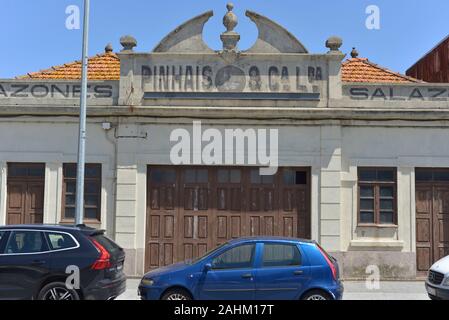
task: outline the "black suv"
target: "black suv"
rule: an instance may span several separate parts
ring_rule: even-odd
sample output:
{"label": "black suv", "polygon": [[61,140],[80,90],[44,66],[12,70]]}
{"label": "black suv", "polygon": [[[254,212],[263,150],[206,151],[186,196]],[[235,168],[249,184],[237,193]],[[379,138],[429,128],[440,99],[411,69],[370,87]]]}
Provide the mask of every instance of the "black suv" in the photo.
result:
{"label": "black suv", "polygon": [[104,235],[104,231],[83,226],[18,225],[0,227],[0,300],[36,299],[41,300],[107,300],[114,299],[126,290],[126,279],[123,269],[125,255],[123,249]]}

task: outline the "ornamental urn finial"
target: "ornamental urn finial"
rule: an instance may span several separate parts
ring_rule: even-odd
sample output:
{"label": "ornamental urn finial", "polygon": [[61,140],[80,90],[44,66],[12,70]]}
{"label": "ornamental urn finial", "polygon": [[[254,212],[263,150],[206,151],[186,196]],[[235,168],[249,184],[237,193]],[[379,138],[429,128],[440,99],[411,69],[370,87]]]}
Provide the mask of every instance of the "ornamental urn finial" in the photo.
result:
{"label": "ornamental urn finial", "polygon": [[227,32],[233,32],[238,23],[238,19],[237,17],[232,11],[234,8],[234,4],[232,3],[228,3],[226,7],[227,7],[228,12],[226,14],[223,19],[223,23],[226,28]]}
{"label": "ornamental urn finial", "polygon": [[121,51],[124,52],[132,52],[134,47],[138,46],[137,45],[137,41],[134,37],[130,35],[127,35],[120,38],[120,44],[121,44],[123,48]]}
{"label": "ornamental urn finial", "polygon": [[238,51],[237,44],[240,39],[240,35],[236,32],[234,30],[238,23],[238,19],[232,10],[234,9],[234,5],[228,2],[227,7],[228,12],[226,14],[223,19],[223,23],[227,31],[221,34],[221,39],[223,43],[223,51]]}
{"label": "ornamental urn finial", "polygon": [[333,54],[337,53],[341,53],[340,48],[342,46],[343,42],[341,38],[336,36],[331,36],[326,42],[326,47],[330,49],[329,53]]}

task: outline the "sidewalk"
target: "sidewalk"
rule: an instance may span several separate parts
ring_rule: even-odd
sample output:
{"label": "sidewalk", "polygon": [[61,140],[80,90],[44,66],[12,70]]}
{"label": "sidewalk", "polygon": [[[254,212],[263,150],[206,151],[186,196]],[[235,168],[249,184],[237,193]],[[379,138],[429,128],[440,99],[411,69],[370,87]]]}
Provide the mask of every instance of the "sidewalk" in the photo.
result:
{"label": "sidewalk", "polygon": [[365,282],[349,281],[344,283],[345,287],[344,300],[429,300],[424,285],[424,281],[396,281],[380,282],[380,290],[370,290],[366,288]]}
{"label": "sidewalk", "polygon": [[[345,289],[344,300],[429,300],[426,293],[424,285],[424,281],[398,281],[380,282],[380,290],[370,290],[365,287],[365,282],[355,281],[348,281],[344,283]],[[138,300],[137,289],[140,279],[128,279],[127,284],[127,291],[116,300]]]}

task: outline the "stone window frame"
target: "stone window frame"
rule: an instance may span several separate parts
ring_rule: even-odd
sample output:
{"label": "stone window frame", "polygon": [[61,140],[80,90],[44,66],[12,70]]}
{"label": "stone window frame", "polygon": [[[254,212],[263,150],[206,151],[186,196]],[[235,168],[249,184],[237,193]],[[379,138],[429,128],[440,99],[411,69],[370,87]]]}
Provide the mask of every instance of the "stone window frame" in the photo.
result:
{"label": "stone window frame", "polygon": [[[397,167],[358,167],[357,178],[357,227],[398,227],[398,207],[397,184]],[[361,186],[366,186],[373,187],[374,193],[373,197],[374,205],[373,212],[374,210],[374,220],[372,223],[366,222],[361,222],[361,206],[360,202],[361,198],[361,194],[360,190]],[[392,196],[393,206],[392,210],[393,212],[393,223],[381,223],[380,218],[380,211],[381,213],[380,204],[380,188],[385,186],[393,188],[393,198]],[[362,180],[360,177],[362,171],[391,171],[393,174],[393,179],[389,181],[385,180]]]}

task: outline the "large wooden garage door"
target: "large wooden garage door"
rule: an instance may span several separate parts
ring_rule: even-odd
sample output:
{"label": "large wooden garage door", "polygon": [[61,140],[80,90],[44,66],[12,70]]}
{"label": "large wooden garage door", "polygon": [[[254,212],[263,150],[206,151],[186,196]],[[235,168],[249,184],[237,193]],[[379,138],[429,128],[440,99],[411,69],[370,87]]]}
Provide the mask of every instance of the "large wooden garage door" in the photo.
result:
{"label": "large wooden garage door", "polygon": [[7,224],[26,224],[43,223],[44,190],[45,178],[45,164],[10,163],[8,165],[7,192]]}
{"label": "large wooden garage door", "polygon": [[416,226],[417,258],[417,270],[419,275],[426,273],[433,263],[445,256],[449,254],[449,170],[435,169],[416,169]]}
{"label": "large wooden garage door", "polygon": [[245,236],[270,235],[310,238],[309,173],[308,169],[281,168],[276,176],[259,176],[259,170],[254,168],[182,167],[158,167],[152,166],[148,168],[146,254],[146,268],[151,269],[200,256],[228,240]]}

